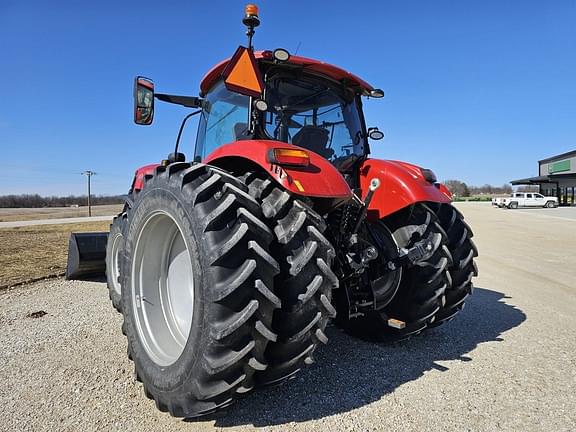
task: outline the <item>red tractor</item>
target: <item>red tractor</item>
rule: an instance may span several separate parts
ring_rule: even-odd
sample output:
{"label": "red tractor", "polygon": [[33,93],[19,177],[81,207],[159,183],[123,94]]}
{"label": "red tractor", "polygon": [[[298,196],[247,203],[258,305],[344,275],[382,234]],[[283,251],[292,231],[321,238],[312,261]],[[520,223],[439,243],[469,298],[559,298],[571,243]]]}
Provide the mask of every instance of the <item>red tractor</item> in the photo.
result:
{"label": "red tractor", "polygon": [[[370,158],[369,141],[384,137],[377,128],[366,128],[361,98],[380,98],[384,92],[336,66],[290,54],[286,50],[254,51],[251,45],[255,27],[259,25],[257,8],[249,4],[243,21],[248,29],[248,47],[239,47],[234,56],[211,69],[200,84],[200,97],[155,94],[152,81],[139,76],[135,82],[135,120],[139,125],[152,123],[155,99],[196,109],[183,120],[174,152],[159,164],[137,169],[123,213],[113,220],[107,246],[108,285],[114,306],[124,314],[123,332],[128,337],[128,352],[147,396],[154,399],[158,408],[180,418],[208,414],[258,387],[284,382],[313,361],[316,348],[328,342],[325,328],[330,319],[350,334],[372,340],[401,340],[454,318],[473,289],[471,280],[477,273],[472,232],[431,170],[403,162]],[[192,161],[177,150],[185,120],[196,114],[200,119]]]}

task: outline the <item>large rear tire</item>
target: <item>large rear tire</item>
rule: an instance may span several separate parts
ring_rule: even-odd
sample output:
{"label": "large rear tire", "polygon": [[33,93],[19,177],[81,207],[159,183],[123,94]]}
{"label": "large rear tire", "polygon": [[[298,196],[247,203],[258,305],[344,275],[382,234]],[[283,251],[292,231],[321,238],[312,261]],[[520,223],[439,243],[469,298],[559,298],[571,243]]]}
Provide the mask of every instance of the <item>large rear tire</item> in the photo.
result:
{"label": "large rear tire", "polygon": [[440,204],[437,213],[440,224],[444,230],[448,239],[447,246],[452,256],[452,261],[449,267],[449,270],[452,282],[446,291],[445,295],[446,299],[444,306],[437,312],[435,321],[431,326],[437,326],[452,319],[459,311],[463,309],[467,298],[473,291],[473,287],[472,278],[478,275],[477,267],[473,259],[478,256],[478,251],[472,239],[473,233],[471,229],[465,221],[463,216],[455,207],[450,204]]}
{"label": "large rear tire", "polygon": [[262,221],[260,206],[247,192],[247,188],[241,181],[209,166],[200,164],[174,163],[166,167],[158,167],[154,175],[147,176],[145,185],[129,211],[122,264],[123,330],[127,337],[129,357],[134,361],[137,379],[143,383],[145,395],[155,400],[158,409],[179,417],[194,417],[206,414],[233,402],[237,396],[253,389],[255,372],[268,367],[264,352],[269,342],[277,339],[271,328],[273,310],[280,306],[280,301],[272,292],[273,280],[279,265],[269,253],[269,245],[274,237],[271,231]]}
{"label": "large rear tire", "polygon": [[[448,269],[452,258],[445,244],[447,240],[434,212],[424,204],[418,203],[381,220],[389,229],[399,247],[408,248],[432,233],[434,240],[434,250],[429,253],[428,257],[416,264],[402,268],[402,278],[395,296],[385,308],[366,313],[362,316],[343,321],[345,330],[354,335],[368,340],[387,341],[399,341],[422,332],[435,320],[435,315],[443,305],[445,292],[450,286],[450,277]],[[404,327],[398,328],[389,326],[390,318],[404,323]]]}
{"label": "large rear tire", "polygon": [[269,344],[266,351],[266,359],[269,365],[267,369],[257,374],[256,380],[259,385],[271,385],[280,383],[293,376],[304,366],[313,362],[313,354],[319,344],[326,344],[328,339],[324,331],[329,319],[335,317],[336,311],[331,302],[333,289],[338,287],[338,280],[331,267],[335,254],[334,249],[323,233],[326,228],[323,218],[302,201],[277,186],[274,181],[259,173],[249,173],[243,177],[249,188],[250,194],[261,203],[265,220],[276,236],[272,246],[273,255],[280,264],[280,273],[276,276],[274,286],[275,292],[282,301],[282,307],[274,312],[272,328],[279,338]]}
{"label": "large rear tire", "polygon": [[110,227],[110,232],[108,238],[106,252],[106,269],[107,285],[109,292],[109,297],[113,306],[118,312],[122,312],[121,299],[121,286],[120,263],[120,257],[124,249],[124,232],[126,224],[126,213],[124,212],[115,217]]}

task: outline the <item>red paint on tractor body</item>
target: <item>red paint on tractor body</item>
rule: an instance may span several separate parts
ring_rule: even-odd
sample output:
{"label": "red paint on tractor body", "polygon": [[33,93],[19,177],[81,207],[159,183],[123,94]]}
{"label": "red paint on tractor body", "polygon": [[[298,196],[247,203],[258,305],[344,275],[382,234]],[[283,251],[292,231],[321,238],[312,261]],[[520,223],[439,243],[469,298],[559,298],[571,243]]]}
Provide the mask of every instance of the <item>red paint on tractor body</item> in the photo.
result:
{"label": "red paint on tractor body", "polygon": [[374,221],[389,215],[403,208],[418,202],[427,202],[448,203],[452,200],[440,189],[439,185],[426,181],[419,166],[404,162],[388,160],[366,159],[360,169],[360,185],[365,198],[371,179],[376,178],[381,180],[381,185],[375,192],[368,209],[368,219]]}
{"label": "red paint on tractor body", "polygon": [[[349,186],[338,170],[325,158],[309,150],[304,150],[310,155],[310,164],[306,167],[282,166],[269,162],[268,153],[275,148],[302,150],[301,147],[273,140],[245,140],[223,145],[210,154],[203,162],[229,170],[233,170],[247,164],[257,165],[286,190],[294,194],[314,198],[329,198],[334,200],[333,206],[346,201],[352,197],[352,192]],[[370,181],[375,177],[380,179],[381,185],[376,191],[368,209],[368,219],[372,221],[380,219],[417,202],[426,202],[449,203],[452,199],[452,195],[444,185],[431,183],[425,180],[420,167],[404,162],[388,160],[368,159],[360,166],[360,184],[362,192],[362,199],[366,197]],[[153,174],[158,164],[152,164],[137,168],[130,192],[139,192],[144,186],[144,176]]]}
{"label": "red paint on tractor body", "polygon": [[443,193],[451,200],[452,200],[453,196],[449,189],[443,184],[441,184],[443,183],[439,184],[439,190]]}
{"label": "red paint on tractor body", "polygon": [[[318,60],[292,55],[286,63],[303,66],[305,71],[322,75],[340,82],[345,81],[347,86],[352,87],[358,87],[367,93],[374,89],[372,86],[357,76],[345,70],[333,65]],[[209,71],[203,78],[200,85],[201,94],[206,94],[215,83],[222,78],[222,74],[230,60],[226,59],[218,64]],[[257,61],[262,59],[267,60],[273,60],[273,56],[271,51],[257,51],[254,54]]]}
{"label": "red paint on tractor body", "polygon": [[[271,140],[243,140],[224,145],[218,148],[207,157],[203,162],[230,170],[250,162],[260,167],[286,190],[294,194],[317,198],[331,198],[341,202],[352,198],[352,192],[349,186],[338,170],[327,160],[321,156],[307,149],[282,142]],[[270,163],[268,156],[269,152],[277,148],[299,150],[304,150],[309,154],[310,163],[307,167],[286,166]]]}
{"label": "red paint on tractor body", "polygon": [[151,164],[141,167],[136,170],[130,191],[131,193],[138,192],[143,189],[144,185],[144,177],[147,175],[152,175],[159,164]]}

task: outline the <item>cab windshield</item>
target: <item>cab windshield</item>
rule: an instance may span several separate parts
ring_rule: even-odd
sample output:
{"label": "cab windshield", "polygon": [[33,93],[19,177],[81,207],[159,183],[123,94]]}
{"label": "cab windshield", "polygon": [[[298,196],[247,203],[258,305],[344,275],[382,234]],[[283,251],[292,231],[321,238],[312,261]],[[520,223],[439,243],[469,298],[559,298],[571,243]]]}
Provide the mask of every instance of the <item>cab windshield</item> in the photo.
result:
{"label": "cab windshield", "polygon": [[317,78],[292,78],[276,77],[268,81],[265,94],[268,110],[261,115],[259,129],[252,135],[248,129],[249,108],[250,98],[228,90],[222,81],[215,85],[206,96],[197,134],[195,156],[203,160],[220,146],[236,141],[254,138],[266,138],[289,143],[311,150],[339,166],[352,156],[366,154],[366,141],[358,104],[352,91],[348,94]]}
{"label": "cab windshield", "polygon": [[268,81],[266,91],[266,101],[268,105],[268,110],[265,114],[265,130],[268,136],[272,139],[289,143],[311,150],[329,160],[334,162],[348,157],[352,155],[363,155],[365,151],[365,139],[362,129],[358,106],[353,94],[346,95],[326,82],[315,79],[276,78]]}

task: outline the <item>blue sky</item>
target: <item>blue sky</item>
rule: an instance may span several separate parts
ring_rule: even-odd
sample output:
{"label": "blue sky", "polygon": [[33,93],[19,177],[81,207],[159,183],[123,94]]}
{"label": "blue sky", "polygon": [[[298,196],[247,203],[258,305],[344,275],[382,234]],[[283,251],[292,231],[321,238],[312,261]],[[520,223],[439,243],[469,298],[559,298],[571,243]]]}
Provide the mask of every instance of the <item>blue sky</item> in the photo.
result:
{"label": "blue sky", "polygon": [[[465,1],[258,1],[262,23],[255,36],[256,49],[286,48],[292,52],[337,64],[385,90],[386,98],[365,103],[367,123],[386,132],[385,140],[373,143],[373,157],[406,160],[434,169],[440,179],[459,179],[471,184],[502,184],[510,180],[537,174],[536,160],[576,148],[576,1]],[[0,0],[0,193],[83,194],[86,181],[79,173],[87,168],[97,172],[92,188],[96,194],[126,193],[135,167],[163,159],[172,148],[185,108],[158,103],[152,127],[137,126],[132,121],[132,80],[137,73],[153,78],[158,92],[197,95],[200,79],[212,65],[232,54],[238,45],[246,43],[241,20],[245,1],[215,0],[208,2],[177,1],[149,2],[113,1],[85,2]],[[196,125],[194,121],[184,136],[183,150],[191,156]]]}

